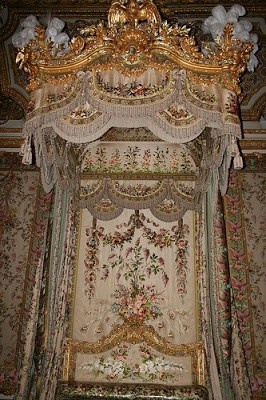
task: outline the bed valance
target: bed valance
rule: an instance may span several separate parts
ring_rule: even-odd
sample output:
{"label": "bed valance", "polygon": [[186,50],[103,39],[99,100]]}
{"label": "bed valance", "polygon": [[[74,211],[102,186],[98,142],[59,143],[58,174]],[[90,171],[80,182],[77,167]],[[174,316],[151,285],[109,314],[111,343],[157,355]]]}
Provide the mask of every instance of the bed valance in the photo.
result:
{"label": "bed valance", "polygon": [[64,22],[53,17],[47,26],[41,25],[35,16],[29,16],[22,24],[24,29],[13,37],[13,44],[19,48],[17,59],[19,67],[28,73],[29,81],[27,88],[30,92],[29,108],[24,128],[25,142],[22,148],[23,163],[32,162],[32,147],[34,142],[37,163],[41,166],[45,189],[49,191],[55,182],[67,183],[71,188],[78,178],[81,154],[85,145],[94,146],[110,128],[148,128],[158,139],[169,143],[180,144],[189,143],[202,134],[206,128],[211,129],[211,146],[208,151],[219,173],[222,190],[226,188],[227,172],[233,155],[235,168],[242,168],[242,162],[236,140],[242,136],[238,110],[239,78],[246,68],[254,69],[257,60],[254,54],[257,49],[256,35],[250,33],[252,26],[246,21],[238,19],[245,13],[244,7],[235,5],[227,13],[220,5],[213,10],[213,15],[203,23],[204,32],[210,33],[215,40],[198,46],[188,27],[162,21],[156,6],[150,1],[114,1],[109,10],[107,23],[77,25],[75,33],[71,39],[64,30]]}

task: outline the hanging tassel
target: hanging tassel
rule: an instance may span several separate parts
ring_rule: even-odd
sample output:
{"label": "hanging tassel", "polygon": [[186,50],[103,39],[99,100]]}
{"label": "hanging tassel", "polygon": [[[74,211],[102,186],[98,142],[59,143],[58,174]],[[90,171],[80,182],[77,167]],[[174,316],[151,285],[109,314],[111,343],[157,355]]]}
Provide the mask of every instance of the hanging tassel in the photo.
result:
{"label": "hanging tassel", "polygon": [[32,155],[31,146],[28,145],[25,149],[25,151],[22,159],[22,163],[26,165],[32,164]]}
{"label": "hanging tassel", "polygon": [[25,151],[26,143],[27,145],[27,140],[25,139],[20,148],[19,155],[22,156],[24,155]]}
{"label": "hanging tassel", "polygon": [[231,143],[231,156],[234,157],[238,154],[239,154],[239,149],[236,137],[234,136],[232,136]]}
{"label": "hanging tassel", "polygon": [[242,156],[238,153],[235,157],[233,161],[234,169],[238,170],[243,168],[243,160]]}
{"label": "hanging tassel", "polygon": [[32,158],[31,141],[31,137],[28,136],[25,140],[25,141],[21,147],[21,152],[23,156],[22,161],[23,164],[27,165],[32,164]]}
{"label": "hanging tassel", "polygon": [[231,156],[234,157],[238,154],[239,154],[239,149],[237,143],[232,143],[231,146]]}

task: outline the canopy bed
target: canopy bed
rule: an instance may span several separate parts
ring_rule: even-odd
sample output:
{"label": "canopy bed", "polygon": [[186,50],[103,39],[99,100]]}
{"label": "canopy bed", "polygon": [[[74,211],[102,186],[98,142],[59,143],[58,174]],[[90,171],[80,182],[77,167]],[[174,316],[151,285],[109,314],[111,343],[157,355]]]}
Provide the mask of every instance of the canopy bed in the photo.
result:
{"label": "canopy bed", "polygon": [[[55,187],[56,194],[55,203],[59,211],[53,234],[56,245],[52,251],[46,326],[46,344],[47,354],[43,369],[49,378],[40,384],[40,398],[52,399],[56,389],[58,399],[83,398],[145,398],[208,399],[208,388],[216,400],[222,398],[217,366],[208,317],[208,278],[206,273],[213,228],[206,215],[214,215],[219,192],[226,193],[228,183],[228,173],[232,160],[235,168],[242,168],[243,164],[237,141],[242,136],[238,109],[239,79],[247,67],[252,70],[256,64],[257,37],[251,33],[250,23],[239,19],[246,11],[240,6],[233,6],[227,13],[222,6],[217,6],[202,27],[210,40],[199,45],[187,26],[163,22],[156,6],[151,0],[112,1],[106,23],[78,23],[70,40],[60,19],[52,18],[46,27],[31,15],[22,24],[23,30],[13,36],[13,43],[18,48],[17,63],[28,75],[29,106],[24,128],[25,141],[21,150],[24,164],[35,161],[40,166],[44,191],[49,192]],[[63,365],[61,383],[57,384],[56,371]],[[24,373],[21,386],[21,394],[25,388],[28,377]],[[74,214],[81,209],[77,226]]]}

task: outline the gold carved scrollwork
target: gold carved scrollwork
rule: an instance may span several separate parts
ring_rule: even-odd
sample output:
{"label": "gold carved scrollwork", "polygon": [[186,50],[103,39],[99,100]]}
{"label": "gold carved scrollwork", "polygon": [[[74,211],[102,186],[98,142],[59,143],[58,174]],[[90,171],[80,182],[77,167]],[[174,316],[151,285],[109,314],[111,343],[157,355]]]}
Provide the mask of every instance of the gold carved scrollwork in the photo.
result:
{"label": "gold carved scrollwork", "polygon": [[118,34],[116,46],[118,59],[120,55],[125,61],[125,63],[131,65],[139,63],[142,57],[149,54],[151,42],[151,39],[148,34],[140,30],[136,31],[136,30],[132,28],[128,28],[125,32],[123,31]]}
{"label": "gold carved scrollwork", "polygon": [[219,83],[220,79],[221,78],[217,75],[212,75],[214,76],[208,75],[200,74],[190,71],[189,71],[187,75],[188,78],[191,83],[195,85],[202,84],[208,85],[212,84]]}
{"label": "gold carved scrollwork", "polygon": [[[67,61],[71,59],[75,56],[81,53],[85,43],[83,37],[74,38],[70,44],[70,53],[60,57],[60,60],[57,60],[57,54],[60,50],[60,48],[52,49],[52,43],[45,40],[45,26],[39,25],[35,27],[36,39],[30,40],[27,46],[22,48],[18,53],[16,58],[16,62],[21,70],[22,69],[28,73],[30,82],[26,87],[27,91],[32,91],[38,88],[44,80],[50,83],[71,83],[75,78],[71,72],[66,73],[59,67]],[[46,76],[46,66],[49,66],[53,64],[58,64],[57,73]]]}
{"label": "gold carved scrollwork", "polygon": [[239,85],[239,79],[241,75],[245,70],[248,59],[249,61],[250,53],[253,48],[253,44],[250,42],[243,42],[238,39],[233,39],[233,33],[234,27],[233,23],[228,23],[225,27],[223,36],[216,39],[216,46],[215,50],[209,48],[209,53],[208,58],[212,60],[215,63],[222,65],[222,71],[220,77],[220,82],[226,88],[233,91],[238,94],[241,92]]}
{"label": "gold carved scrollwork", "polygon": [[81,342],[76,340],[70,339],[67,340],[64,360],[63,375],[63,381],[74,381],[76,364],[76,358],[78,353],[89,354],[97,354],[109,350],[123,342],[133,343],[131,344],[144,343],[167,356],[186,356],[190,355],[192,360],[192,369],[195,380],[194,384],[204,385],[204,371],[203,348],[201,343],[184,344],[180,345],[170,343],[164,338],[159,335],[152,326],[140,324],[135,320],[133,319],[126,322],[122,325],[116,325],[108,336],[101,339],[97,342],[92,343],[88,342]]}
{"label": "gold carved scrollwork", "polygon": [[166,21],[162,23],[160,15],[155,4],[150,0],[139,2],[135,0],[122,1],[114,0],[109,10],[107,27],[103,22],[85,27],[79,30],[79,35],[71,40],[68,54],[62,54],[61,49],[45,39],[45,27],[41,25],[36,26],[36,38],[30,41],[27,46],[19,50],[17,61],[19,68],[23,69],[28,73],[30,81],[26,90],[31,91],[39,87],[44,81],[55,84],[72,82],[76,79],[77,73],[88,69],[107,70],[115,68],[121,73],[127,76],[136,77],[149,68],[160,70],[169,71],[180,67],[192,72],[195,79],[209,83],[218,80],[226,88],[239,93],[238,79],[245,69],[252,47],[250,42],[243,42],[233,38],[233,27],[231,23],[225,26],[224,33],[216,42],[216,50],[209,46],[208,54],[204,55],[197,46],[194,37],[189,36],[189,29],[185,26],[171,26]]}

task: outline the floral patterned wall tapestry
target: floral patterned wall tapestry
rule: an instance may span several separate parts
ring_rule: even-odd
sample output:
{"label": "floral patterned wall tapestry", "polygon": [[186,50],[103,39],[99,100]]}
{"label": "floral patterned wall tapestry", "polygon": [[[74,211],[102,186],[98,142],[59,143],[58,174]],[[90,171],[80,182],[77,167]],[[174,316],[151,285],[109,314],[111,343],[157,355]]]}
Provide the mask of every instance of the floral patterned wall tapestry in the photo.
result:
{"label": "floral patterned wall tapestry", "polygon": [[266,173],[247,173],[242,175],[242,193],[245,229],[246,233],[246,240],[250,266],[250,271],[249,282],[251,290],[251,298],[252,316],[254,353],[256,361],[255,369],[258,375],[265,374],[266,370],[266,340],[265,336],[266,332],[266,278],[265,264],[266,246],[266,180]]}
{"label": "floral patterned wall tapestry", "polygon": [[[72,313],[72,340],[93,345],[107,339],[114,344],[98,346],[97,354],[77,353],[74,377],[75,381],[90,382],[105,381],[135,383],[149,382],[184,385],[196,383],[195,374],[195,364],[190,353],[169,351],[169,346],[192,346],[199,341],[197,307],[195,252],[195,213],[191,211],[186,213],[182,221],[176,222],[164,222],[156,219],[149,210],[132,210],[126,209],[116,218],[110,221],[101,221],[92,216],[88,210],[83,208],[80,225],[80,237],[78,263],[74,301]],[[161,346],[160,351],[143,342],[135,345],[122,340],[118,342],[115,338],[120,328],[126,326],[135,334],[143,325],[158,342],[165,342],[165,349]]]}
{"label": "floral patterned wall tapestry", "polygon": [[[0,380],[0,392],[12,393],[15,388],[17,380],[16,372],[18,357],[18,349],[21,330],[21,322],[24,299],[24,288],[27,271],[29,251],[31,243],[31,238],[34,225],[37,199],[39,195],[39,172],[33,168],[30,170],[17,170],[17,167],[7,160],[5,166],[2,158],[0,176],[0,197],[1,201],[0,212],[0,260],[1,266],[0,270],[1,292],[0,296],[1,308],[0,358],[1,371]],[[5,170],[9,168],[9,172]]]}
{"label": "floral patterned wall tapestry", "polygon": [[242,368],[247,370],[247,374],[254,399],[266,398],[265,368],[266,364],[266,296],[265,264],[266,242],[265,230],[266,216],[266,171],[265,158],[248,157],[246,161],[246,168],[240,173],[235,172],[231,175],[229,191],[224,200],[228,250],[232,291],[233,296],[232,301],[236,312],[242,353],[244,358],[238,361],[238,366],[235,372],[235,379],[240,382],[244,380],[238,376]]}

